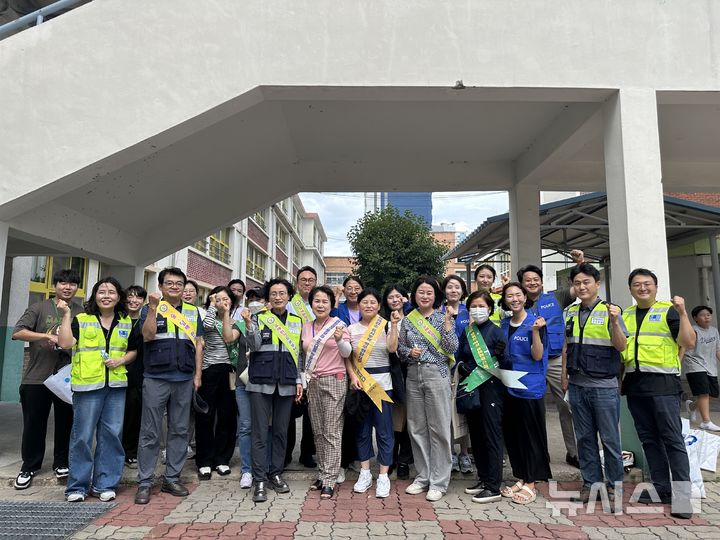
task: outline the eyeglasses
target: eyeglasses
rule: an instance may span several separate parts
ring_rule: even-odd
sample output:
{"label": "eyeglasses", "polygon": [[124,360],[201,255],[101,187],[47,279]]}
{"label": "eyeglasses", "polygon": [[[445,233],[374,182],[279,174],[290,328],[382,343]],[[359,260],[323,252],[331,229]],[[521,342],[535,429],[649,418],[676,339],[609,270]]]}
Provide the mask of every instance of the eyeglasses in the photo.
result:
{"label": "eyeglasses", "polygon": [[646,288],[650,288],[655,286],[655,285],[654,281],[647,281],[643,282],[632,282],[631,287],[635,289]]}
{"label": "eyeglasses", "polygon": [[300,278],[298,281],[302,283],[314,283],[317,281],[316,278]]}
{"label": "eyeglasses", "polygon": [[285,291],[282,291],[278,292],[271,292],[269,295],[270,298],[278,298],[285,297],[289,294]]}
{"label": "eyeglasses", "polygon": [[173,281],[175,282],[169,281],[164,281],[163,284],[165,287],[172,288],[181,288],[185,286],[185,283],[181,281]]}

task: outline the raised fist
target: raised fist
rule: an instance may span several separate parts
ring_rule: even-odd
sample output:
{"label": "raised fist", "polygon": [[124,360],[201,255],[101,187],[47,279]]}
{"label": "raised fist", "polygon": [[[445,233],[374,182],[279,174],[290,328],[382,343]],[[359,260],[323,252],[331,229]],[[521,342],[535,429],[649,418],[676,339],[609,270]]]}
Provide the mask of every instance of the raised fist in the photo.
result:
{"label": "raised fist", "polygon": [[616,305],[608,303],[607,306],[608,311],[610,318],[611,321],[616,321],[618,317],[619,317],[621,313],[621,309]]}
{"label": "raised fist", "polygon": [[446,307],[446,318],[450,318],[454,316],[458,313],[457,309],[452,306],[448,305]]}
{"label": "raised fist", "polygon": [[155,309],[157,308],[161,299],[161,294],[156,292],[155,293],[151,293],[148,297],[148,304],[150,308]]}
{"label": "raised fist", "polygon": [[390,315],[390,317],[391,323],[395,323],[396,324],[402,320],[403,318],[402,314],[400,310],[396,310],[398,311],[392,311]]}
{"label": "raised fist", "polygon": [[571,250],[570,255],[573,261],[576,265],[582,264],[584,261],[584,252],[578,249],[575,249]]}
{"label": "raised fist", "polygon": [[541,328],[546,326],[546,322],[544,318],[543,317],[539,317],[534,321],[532,326],[533,330],[538,329],[538,330]]}
{"label": "raised fist", "polygon": [[341,339],[343,334],[344,326],[342,325],[337,325],[334,331],[334,332],[333,336],[336,342],[339,342]]}
{"label": "raised fist", "polygon": [[64,315],[70,312],[70,310],[69,306],[67,302],[63,300],[58,300],[57,303],[57,308],[58,312],[62,315]]}
{"label": "raised fist", "polygon": [[686,313],[685,305],[685,301],[683,297],[677,295],[672,297],[671,301],[674,308],[676,309],[678,313],[682,315]]}

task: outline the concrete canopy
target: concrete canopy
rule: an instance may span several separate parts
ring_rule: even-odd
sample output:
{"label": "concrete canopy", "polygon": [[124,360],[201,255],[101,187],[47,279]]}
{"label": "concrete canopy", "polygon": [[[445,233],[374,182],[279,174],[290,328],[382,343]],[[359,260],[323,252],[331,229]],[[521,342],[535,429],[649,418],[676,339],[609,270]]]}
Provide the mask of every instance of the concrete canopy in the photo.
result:
{"label": "concrete canopy", "polygon": [[[542,249],[568,255],[572,249],[582,249],[587,259],[601,261],[606,265],[610,264],[610,254],[608,227],[607,197],[605,193],[592,193],[540,205],[540,231]],[[669,247],[681,246],[700,238],[705,239],[720,232],[720,209],[676,198],[664,196],[666,238]],[[487,259],[509,251],[509,213],[490,217],[453,249],[445,255],[444,259],[461,259],[468,262]]]}
{"label": "concrete canopy", "polygon": [[713,3],[671,3],[649,0],[626,3],[586,1],[538,3],[531,0],[451,2],[392,2],[318,0],[314,3],[207,0],[200,13],[190,0],[160,0],[150,3],[109,0],[90,3],[54,20],[0,42],[0,94],[4,97],[0,128],[0,219],[8,228],[8,256],[55,250],[139,267],[297,191],[424,190],[605,190],[606,104],[627,88],[656,104],[666,190],[717,189],[720,176],[720,67],[720,13]]}

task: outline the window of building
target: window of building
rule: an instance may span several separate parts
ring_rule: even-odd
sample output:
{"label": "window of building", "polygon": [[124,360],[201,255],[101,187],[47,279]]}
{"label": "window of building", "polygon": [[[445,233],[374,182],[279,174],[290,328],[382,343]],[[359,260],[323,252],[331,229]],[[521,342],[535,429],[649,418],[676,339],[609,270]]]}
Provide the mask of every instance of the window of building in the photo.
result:
{"label": "window of building", "polygon": [[301,265],[300,261],[301,257],[301,250],[298,242],[294,240],[293,245],[293,263],[300,267]]}
{"label": "window of building", "polygon": [[280,207],[285,215],[289,217],[289,206],[288,199],[283,199],[280,203]]}
{"label": "window of building", "polygon": [[195,242],[192,247],[197,250],[207,254],[211,257],[226,264],[230,264],[230,249],[229,245],[230,229],[221,229],[207,238]]}
{"label": "window of building", "polygon": [[262,230],[267,231],[266,218],[266,210],[261,210],[252,215],[251,218]]}
{"label": "window of building", "polygon": [[286,270],[282,268],[279,264],[275,264],[275,272],[273,277],[286,279],[288,278],[288,274]]}
{"label": "window of building", "polygon": [[278,222],[276,225],[276,245],[282,249],[286,254],[288,250],[287,246],[288,240],[288,233]]}
{"label": "window of building", "polygon": [[259,281],[265,281],[265,270],[267,258],[262,252],[248,243],[246,263],[246,274],[251,277]]}
{"label": "window of building", "polygon": [[301,235],[302,229],[302,217],[300,212],[295,206],[294,208],[294,227],[297,233]]}
{"label": "window of building", "polygon": [[328,285],[342,285],[343,281],[349,274],[342,272],[326,272],[326,276],[325,283]]}
{"label": "window of building", "polygon": [[80,277],[80,283],[76,297],[83,298],[85,297],[87,283],[87,259],[76,257],[55,256],[47,257],[40,256],[32,258],[31,271],[31,280],[29,285],[30,299],[30,303],[46,299],[54,295],[54,289],[52,281],[52,276],[54,272],[60,269],[73,269],[79,273]]}

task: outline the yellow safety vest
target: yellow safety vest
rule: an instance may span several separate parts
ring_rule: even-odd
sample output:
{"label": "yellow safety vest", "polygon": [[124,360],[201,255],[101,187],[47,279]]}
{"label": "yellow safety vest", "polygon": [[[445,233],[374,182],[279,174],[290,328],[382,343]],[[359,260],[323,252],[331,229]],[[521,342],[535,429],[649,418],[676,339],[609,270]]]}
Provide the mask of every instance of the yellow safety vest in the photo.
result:
{"label": "yellow safety vest", "polygon": [[491,293],[489,293],[495,304],[493,314],[489,318],[489,320],[499,327],[501,326],[502,314],[503,311],[500,305],[501,294]]}
{"label": "yellow safety vest", "polygon": [[678,355],[679,349],[667,323],[667,313],[672,306],[671,302],[657,301],[648,311],[639,328],[636,324],[636,312],[637,306],[633,305],[623,312],[623,319],[630,335],[627,341],[627,347],[622,356],[626,372],[638,371],[648,373],[657,373],[679,375],[681,365]]}
{"label": "yellow safety vest", "polygon": [[71,386],[73,391],[89,391],[102,388],[106,385],[114,388],[127,386],[127,371],[124,365],[111,369],[106,367],[104,355],[107,351],[107,358],[120,358],[126,355],[130,333],[132,329],[132,320],[127,316],[120,318],[110,335],[109,348],[106,341],[104,332],[97,316],[83,313],[76,316],[79,327],[79,334],[78,339],[72,351]]}

